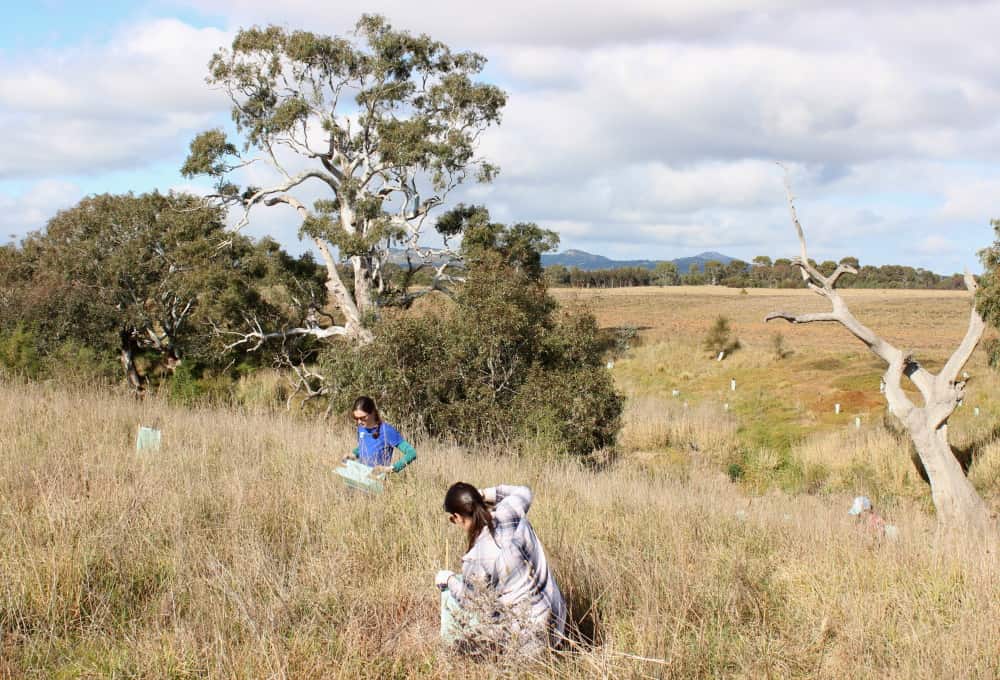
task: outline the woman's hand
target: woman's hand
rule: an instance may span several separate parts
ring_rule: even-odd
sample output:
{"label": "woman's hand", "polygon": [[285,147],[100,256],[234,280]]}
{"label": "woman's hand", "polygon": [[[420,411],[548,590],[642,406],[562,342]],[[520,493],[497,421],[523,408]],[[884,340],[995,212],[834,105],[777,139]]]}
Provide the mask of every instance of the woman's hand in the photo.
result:
{"label": "woman's hand", "polygon": [[454,575],[454,572],[449,570],[439,570],[435,577],[435,584],[440,590],[444,590],[448,588],[448,582],[450,577]]}
{"label": "woman's hand", "polygon": [[372,467],[372,476],[386,476],[392,472],[393,472],[392,466],[384,466],[381,465]]}
{"label": "woman's hand", "polygon": [[348,453],[350,454],[346,454],[341,460],[341,463],[345,463],[351,460],[356,460],[357,456],[352,453]]}

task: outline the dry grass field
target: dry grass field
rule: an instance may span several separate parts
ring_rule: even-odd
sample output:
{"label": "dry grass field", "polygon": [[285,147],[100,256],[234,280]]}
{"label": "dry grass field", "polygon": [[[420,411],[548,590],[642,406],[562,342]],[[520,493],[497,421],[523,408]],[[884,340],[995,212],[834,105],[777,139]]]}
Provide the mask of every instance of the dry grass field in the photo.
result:
{"label": "dry grass field", "polygon": [[[628,401],[622,450],[651,466],[688,464],[693,457],[712,457],[724,467],[736,465],[749,489],[760,491],[774,484],[795,492],[851,491],[871,495],[884,505],[903,497],[922,501],[929,509],[929,493],[910,459],[910,445],[887,418],[879,384],[884,367],[859,341],[835,324],[792,325],[782,321],[763,322],[766,313],[779,310],[795,312],[824,310],[825,301],[811,292],[800,290],[731,289],[711,286],[596,290],[555,289],[562,305],[589,308],[603,327],[635,327],[639,334],[631,349],[614,364],[613,372]],[[970,299],[968,293],[945,291],[846,290],[842,293],[857,318],[895,345],[910,349],[925,366],[937,371],[960,341],[967,327]],[[979,488],[1000,510],[1000,442],[997,437],[1000,420],[1000,376],[986,364],[985,352],[978,349],[969,365],[968,398],[951,420],[951,440],[972,463],[970,475]],[[700,344],[718,315],[726,315],[743,347],[720,362],[705,352]],[[788,355],[778,359],[771,344],[775,333],[781,333]]]}
{"label": "dry grass field", "polygon": [[[0,536],[0,678],[214,678],[607,677],[992,678],[1000,674],[1000,600],[997,557],[974,548],[935,545],[932,518],[905,500],[894,511],[901,538],[887,544],[855,527],[844,514],[850,493],[750,496],[707,463],[650,472],[623,461],[600,473],[566,462],[468,453],[440,444],[418,440],[419,460],[379,498],[351,493],[330,473],[335,460],[353,441],[346,427],[275,415],[243,415],[210,409],[180,410],[159,403],[48,386],[0,384]],[[537,494],[531,514],[583,633],[566,653],[526,665],[506,658],[486,661],[450,657],[437,646],[437,595],[431,580],[439,567],[457,568],[460,540],[439,508],[443,491],[454,480],[529,483]],[[162,451],[135,453],[134,440],[137,423],[158,423],[165,433]],[[692,413],[687,426],[695,432],[702,416]]]}
{"label": "dry grass field", "polygon": [[[708,678],[1000,678],[1000,561],[981,547],[938,542],[925,486],[909,460],[907,444],[882,418],[877,365],[858,343],[833,327],[765,327],[760,320],[771,309],[813,310],[819,301],[802,292],[707,289],[555,291],[563,305],[588,304],[604,326],[637,326],[641,335],[611,370],[628,399],[618,455],[600,471],[533,452],[515,458],[503,450],[467,452],[440,442],[416,440],[420,458],[378,498],[350,492],[331,471],[353,440],[347,423],[310,421],[295,415],[173,408],[155,397],[139,403],[120,395],[42,384],[0,383],[0,678],[493,678],[497,677]],[[439,508],[446,487],[456,481],[529,484],[536,493],[531,515],[580,630],[566,651],[529,665],[510,659],[479,660],[449,656],[437,643],[436,569],[458,569],[462,541]],[[856,315],[934,366],[962,335],[969,302],[960,293],[848,291]],[[969,475],[995,504],[1000,480],[998,380],[978,352],[971,366],[970,398],[953,420],[953,439],[976,454]],[[868,493],[900,532],[895,542],[869,535],[845,514],[852,495]],[[698,345],[719,313],[729,316],[744,347],[723,362],[712,361]],[[165,440],[160,452],[135,452],[138,424],[161,426]],[[774,330],[782,331],[792,355],[777,360],[769,346]]]}
{"label": "dry grass field", "polygon": [[[789,340],[796,349],[825,350],[845,343],[850,350],[856,348],[857,341],[837,326],[828,324],[790,326],[784,322],[763,323],[766,313],[779,310],[798,312],[827,311],[829,304],[816,294],[801,289],[739,289],[716,286],[682,286],[605,289],[583,289],[555,288],[550,291],[565,305],[583,305],[593,311],[602,325],[614,326],[631,325],[641,329],[645,338],[651,342],[675,339],[679,336],[701,339],[718,314],[728,316],[739,329],[741,339],[764,345],[776,329],[795,336]],[[947,356],[964,334],[969,312],[969,294],[961,291],[911,290],[863,290],[845,289],[840,292],[854,314],[864,323],[891,342],[913,349],[918,355],[937,360]]]}

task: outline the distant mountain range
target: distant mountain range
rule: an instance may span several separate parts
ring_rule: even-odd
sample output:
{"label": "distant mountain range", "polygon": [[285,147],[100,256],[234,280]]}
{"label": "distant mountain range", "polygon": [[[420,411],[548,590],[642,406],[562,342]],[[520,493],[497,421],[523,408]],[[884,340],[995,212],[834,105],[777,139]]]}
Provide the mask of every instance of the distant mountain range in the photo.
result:
{"label": "distant mountain range", "polygon": [[[602,269],[615,269],[636,267],[640,268],[653,269],[661,260],[615,260],[599,255],[588,253],[584,251],[571,249],[559,254],[542,254],[542,266],[561,265],[568,268],[576,268],[588,271]],[[708,251],[689,257],[684,257],[666,261],[673,262],[676,266],[679,273],[684,274],[688,273],[692,264],[698,265],[699,270],[703,271],[706,262],[714,260],[726,265],[734,259],[724,254]]]}
{"label": "distant mountain range", "polygon": [[[587,271],[636,267],[640,268],[653,269],[661,260],[616,260],[579,250],[571,249],[559,254],[542,254],[542,266],[560,265],[570,268],[576,268]],[[680,274],[687,274],[692,264],[697,265],[699,270],[704,271],[705,262],[715,260],[727,265],[735,258],[716,252],[708,251],[697,255],[669,260],[675,264]],[[406,251],[401,249],[390,249],[388,262],[405,267],[407,262]],[[441,264],[445,258],[438,256],[432,256],[426,262],[433,265]],[[422,259],[411,253],[412,262],[417,265]]]}

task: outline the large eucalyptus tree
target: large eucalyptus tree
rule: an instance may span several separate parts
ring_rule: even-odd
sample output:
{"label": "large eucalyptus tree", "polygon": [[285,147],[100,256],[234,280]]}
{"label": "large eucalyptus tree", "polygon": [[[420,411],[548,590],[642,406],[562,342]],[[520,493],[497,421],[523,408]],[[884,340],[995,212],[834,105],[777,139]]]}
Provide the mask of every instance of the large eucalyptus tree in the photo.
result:
{"label": "large eucalyptus tree", "polygon": [[[454,188],[470,178],[486,183],[498,170],[476,154],[477,144],[485,129],[499,122],[506,95],[497,87],[476,80],[486,63],[483,55],[455,51],[430,37],[393,29],[382,16],[363,15],[348,38],[273,27],[241,29],[229,49],[220,49],[210,61],[208,81],[228,94],[239,141],[231,141],[221,129],[206,131],[194,139],[182,171],[186,176],[207,175],[216,178],[217,198],[237,211],[236,230],[248,224],[260,207],[293,208],[302,235],[312,240],[326,265],[326,306],[339,312],[334,322],[314,313],[305,315],[299,327],[280,329],[250,328],[242,340],[250,346],[272,338],[346,336],[359,342],[371,341],[370,324],[380,305],[413,299],[408,291],[394,290],[384,271],[394,245],[405,251],[407,261],[434,266],[432,289],[446,286],[455,255],[448,240],[459,235],[447,221],[435,225],[440,237],[436,248],[427,247],[425,221]],[[250,174],[264,178],[263,186],[241,186],[238,178]],[[354,279],[345,281],[337,264],[346,259]]]}

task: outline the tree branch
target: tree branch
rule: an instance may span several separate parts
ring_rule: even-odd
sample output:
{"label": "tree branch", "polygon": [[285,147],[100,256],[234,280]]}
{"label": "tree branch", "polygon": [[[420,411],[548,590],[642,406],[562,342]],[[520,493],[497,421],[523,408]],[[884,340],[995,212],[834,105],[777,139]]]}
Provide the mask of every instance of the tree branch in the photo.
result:
{"label": "tree branch", "polygon": [[916,407],[906,395],[902,387],[902,378],[906,367],[913,360],[908,355],[896,349],[896,354],[891,358],[884,376],[886,398],[889,406],[889,411],[904,421]]}
{"label": "tree branch", "polygon": [[768,314],[765,318],[765,323],[775,319],[783,319],[794,324],[799,324],[817,322],[833,322],[842,323],[842,319],[832,313],[816,313],[797,315],[788,312],[780,311],[776,311]]}
{"label": "tree branch", "polygon": [[287,200],[275,200],[274,195],[284,193],[310,179],[315,178],[325,182],[336,192],[340,183],[332,176],[318,170],[309,170],[299,174],[278,185],[265,189],[260,189],[243,202],[244,206],[244,211],[239,221],[233,226],[234,231],[239,231],[249,223],[251,209],[259,203],[269,206],[279,202],[291,203]]}
{"label": "tree branch", "polygon": [[973,294],[973,302],[967,331],[961,343],[948,360],[938,375],[937,381],[940,389],[955,382],[959,372],[968,361],[979,342],[985,330],[986,324],[975,305],[975,294],[979,286],[972,275],[966,270],[965,275],[966,288]]}
{"label": "tree branch", "polygon": [[[765,320],[784,319],[793,323],[826,322],[837,322],[862,342],[877,356],[891,366],[903,355],[901,351],[881,338],[857,319],[850,311],[846,303],[833,286],[844,273],[856,273],[850,265],[839,265],[830,277],[825,277],[809,263],[804,232],[798,220],[787,170],[779,163],[785,171],[785,186],[791,217],[800,245],[800,256],[793,259],[793,263],[798,266],[807,285],[814,292],[828,299],[832,305],[831,312],[796,315],[781,311],[766,315]],[[908,358],[899,369],[900,379],[904,372],[919,390],[926,401],[933,400],[935,389],[934,377],[916,362]]]}
{"label": "tree branch", "polygon": [[[306,394],[303,404],[314,399],[328,395],[330,391],[328,387],[322,384],[326,381],[325,377],[309,370],[303,361],[297,363],[293,362],[287,352],[282,353],[282,362],[293,370],[297,380],[291,381],[294,388],[286,400],[286,410],[291,410],[291,406],[295,396],[303,390]],[[313,388],[313,380],[321,384],[318,388]]]}
{"label": "tree branch", "polygon": [[319,339],[340,336],[349,335],[350,331],[344,326],[332,326],[324,328],[317,326],[300,327],[270,332],[265,332],[258,322],[254,321],[255,330],[243,333],[234,331],[227,332],[226,334],[239,337],[239,339],[225,346],[226,352],[243,346],[246,351],[255,351],[269,341],[274,340],[286,340],[290,338],[309,336]]}
{"label": "tree branch", "polygon": [[788,205],[789,207],[791,219],[796,230],[799,239],[801,256],[800,265],[800,270],[804,281],[809,282],[809,276],[807,276],[808,259],[803,230],[797,216],[791,184],[788,169],[780,162],[776,164],[784,170],[784,180]]}
{"label": "tree branch", "polygon": [[830,288],[834,288],[841,275],[847,273],[857,276],[858,272],[852,265],[840,264],[828,278],[827,280]]}

